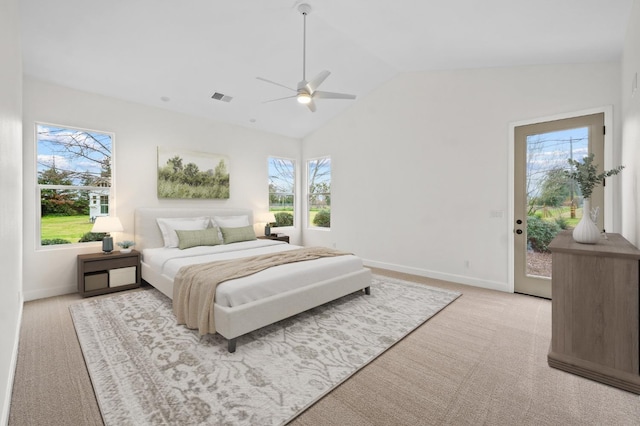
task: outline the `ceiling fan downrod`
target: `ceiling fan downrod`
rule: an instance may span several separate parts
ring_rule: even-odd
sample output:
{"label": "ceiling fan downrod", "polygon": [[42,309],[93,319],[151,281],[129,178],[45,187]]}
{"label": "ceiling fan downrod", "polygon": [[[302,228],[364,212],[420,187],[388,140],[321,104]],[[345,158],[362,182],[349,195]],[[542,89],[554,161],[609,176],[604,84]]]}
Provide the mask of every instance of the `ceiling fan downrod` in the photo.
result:
{"label": "ceiling fan downrod", "polygon": [[298,6],[298,10],[303,16],[303,64],[302,68],[303,72],[303,80],[307,81],[306,80],[306,19],[307,15],[311,12],[311,6],[306,3],[302,3]]}

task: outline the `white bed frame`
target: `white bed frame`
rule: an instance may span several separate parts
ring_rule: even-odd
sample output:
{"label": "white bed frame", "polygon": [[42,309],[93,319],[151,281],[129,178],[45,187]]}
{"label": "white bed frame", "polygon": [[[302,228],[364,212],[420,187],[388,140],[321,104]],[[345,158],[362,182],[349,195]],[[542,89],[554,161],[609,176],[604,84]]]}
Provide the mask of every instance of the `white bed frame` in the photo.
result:
{"label": "white bed frame", "polygon": [[[233,307],[226,307],[214,303],[214,318],[217,332],[228,340],[228,352],[235,352],[237,337],[357,291],[363,291],[369,295],[371,279],[371,270],[364,269],[331,279],[322,281],[263,299]],[[140,208],[135,210],[135,236],[136,248],[141,251],[146,248],[155,248],[164,246],[162,235],[156,221],[157,218],[182,217],[248,215],[252,224],[252,211],[244,209],[212,209]],[[150,268],[143,258],[141,265],[141,278],[171,298],[173,297],[173,279]]]}

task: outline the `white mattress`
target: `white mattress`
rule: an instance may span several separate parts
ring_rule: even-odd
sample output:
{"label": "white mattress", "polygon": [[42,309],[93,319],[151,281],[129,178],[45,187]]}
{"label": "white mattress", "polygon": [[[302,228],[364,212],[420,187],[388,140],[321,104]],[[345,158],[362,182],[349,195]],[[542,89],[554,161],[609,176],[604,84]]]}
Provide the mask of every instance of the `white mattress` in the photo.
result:
{"label": "white mattress", "polygon": [[[345,255],[277,266],[246,277],[225,282],[218,285],[216,292],[216,303],[223,306],[233,307],[300,287],[346,274],[364,268],[361,259],[352,255]],[[292,250],[300,247],[279,241],[267,240],[256,240],[215,246],[202,246],[181,250],[177,248],[163,248],[143,249],[142,261],[155,270],[172,279],[181,267],[193,264],[233,259],[256,255]]]}

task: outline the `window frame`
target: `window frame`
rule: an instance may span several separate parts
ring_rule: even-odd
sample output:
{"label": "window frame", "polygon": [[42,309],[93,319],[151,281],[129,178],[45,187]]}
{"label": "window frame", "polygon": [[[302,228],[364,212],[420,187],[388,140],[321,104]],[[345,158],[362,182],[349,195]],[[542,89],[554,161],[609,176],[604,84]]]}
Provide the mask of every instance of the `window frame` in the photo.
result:
{"label": "window frame", "polygon": [[[34,137],[34,159],[35,199],[35,247],[37,251],[46,250],[54,250],[69,249],[83,247],[100,247],[101,241],[83,242],[74,242],[67,244],[60,244],[42,245],[42,191],[49,189],[59,190],[90,191],[103,192],[109,190],[109,205],[108,203],[109,216],[115,216],[115,193],[116,171],[115,162],[116,141],[115,134],[112,132],[58,124],[41,121],[35,121],[33,125]],[[69,185],[60,185],[42,184],[38,183],[38,167],[39,143],[38,126],[49,127],[54,127],[59,129],[72,130],[88,133],[97,133],[109,136],[111,140],[110,158],[110,168],[111,174],[109,187],[99,186]],[[91,203],[91,199],[89,199],[89,206]],[[100,202],[100,195],[97,201]]]}
{"label": "window frame", "polygon": [[[271,194],[277,194],[290,195],[292,198],[292,205],[293,225],[289,226],[277,227],[277,229],[296,229],[298,222],[297,217],[297,195],[298,163],[296,159],[280,156],[272,155],[268,155],[267,160],[267,174],[268,186],[267,190],[268,194],[267,206],[269,212],[271,212]],[[272,159],[288,161],[292,163],[293,168],[292,189],[292,193],[271,193],[271,179],[270,168]]]}
{"label": "window frame", "polygon": [[[305,190],[306,194],[305,199],[306,206],[305,211],[305,220],[307,230],[331,231],[331,224],[329,227],[325,227],[313,225],[310,219],[311,213],[311,198],[312,194],[311,190],[310,173],[311,171],[310,164],[315,161],[319,161],[325,159],[329,159],[329,192],[313,193],[313,195],[323,195],[330,200],[331,199],[331,187],[333,175],[333,162],[330,155],[325,155],[307,159],[305,163],[306,167],[306,181]],[[331,202],[329,201],[327,204],[331,212]]]}

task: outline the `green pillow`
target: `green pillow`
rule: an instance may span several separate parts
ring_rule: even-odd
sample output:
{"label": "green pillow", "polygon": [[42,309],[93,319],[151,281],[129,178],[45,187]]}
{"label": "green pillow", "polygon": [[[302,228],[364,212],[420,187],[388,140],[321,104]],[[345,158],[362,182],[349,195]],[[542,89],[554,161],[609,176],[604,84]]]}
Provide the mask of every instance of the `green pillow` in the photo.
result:
{"label": "green pillow", "polygon": [[219,238],[217,228],[207,228],[200,230],[175,230],[178,236],[179,244],[179,249],[184,249],[197,246],[212,246],[222,244]]}
{"label": "green pillow", "polygon": [[224,228],[222,227],[220,228],[222,233],[225,244],[244,241],[256,240],[255,230],[254,232],[253,226],[246,226],[244,227]]}

